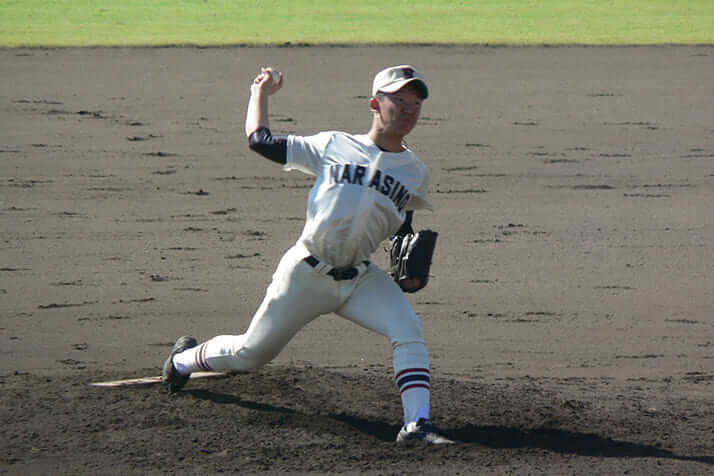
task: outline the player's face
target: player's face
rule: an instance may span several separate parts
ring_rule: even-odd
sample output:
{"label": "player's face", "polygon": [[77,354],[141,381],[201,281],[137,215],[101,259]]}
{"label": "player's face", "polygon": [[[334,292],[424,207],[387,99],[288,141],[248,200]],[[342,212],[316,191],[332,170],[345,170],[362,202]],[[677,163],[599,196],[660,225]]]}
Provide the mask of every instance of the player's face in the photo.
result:
{"label": "player's face", "polygon": [[420,115],[423,100],[416,86],[410,83],[395,93],[382,93],[379,101],[380,109],[380,115],[385,131],[397,135],[406,136],[416,125]]}

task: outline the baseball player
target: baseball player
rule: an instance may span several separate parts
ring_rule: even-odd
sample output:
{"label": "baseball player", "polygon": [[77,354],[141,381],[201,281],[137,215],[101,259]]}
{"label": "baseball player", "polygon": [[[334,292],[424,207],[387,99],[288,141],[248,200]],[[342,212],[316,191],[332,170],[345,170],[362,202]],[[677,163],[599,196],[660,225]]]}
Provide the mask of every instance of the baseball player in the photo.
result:
{"label": "baseball player", "polygon": [[[246,371],[258,368],[274,359],[296,333],[316,317],[332,312],[388,338],[393,348],[394,377],[401,394],[405,422],[396,441],[422,440],[432,443],[452,443],[437,431],[430,421],[430,368],[421,323],[402,290],[388,274],[368,259],[384,240],[396,234],[411,232],[412,210],[432,208],[427,195],[429,170],[404,143],[403,139],[417,125],[423,101],[429,96],[424,76],[409,65],[388,67],[375,76],[369,105],[372,113],[372,126],[366,134],[356,135],[334,131],[308,136],[273,136],[269,128],[268,113],[269,97],[281,89],[284,79],[281,73],[266,68],[253,80],[244,128],[252,150],[281,165],[285,171],[297,170],[315,177],[315,182],[309,194],[304,228],[297,242],[281,258],[264,298],[244,334],[216,336],[200,345],[194,337],[185,336],[178,339],[163,367],[162,378],[171,393],[179,391],[195,370]],[[415,282],[414,289],[419,289],[422,283]]]}

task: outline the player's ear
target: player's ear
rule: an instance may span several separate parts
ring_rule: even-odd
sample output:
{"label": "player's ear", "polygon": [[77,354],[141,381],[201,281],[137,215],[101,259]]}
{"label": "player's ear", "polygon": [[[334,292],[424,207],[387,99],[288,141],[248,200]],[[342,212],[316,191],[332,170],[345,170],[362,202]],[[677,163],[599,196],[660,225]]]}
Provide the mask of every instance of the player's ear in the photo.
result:
{"label": "player's ear", "polygon": [[370,108],[373,112],[379,112],[379,102],[376,97],[372,97],[369,102]]}

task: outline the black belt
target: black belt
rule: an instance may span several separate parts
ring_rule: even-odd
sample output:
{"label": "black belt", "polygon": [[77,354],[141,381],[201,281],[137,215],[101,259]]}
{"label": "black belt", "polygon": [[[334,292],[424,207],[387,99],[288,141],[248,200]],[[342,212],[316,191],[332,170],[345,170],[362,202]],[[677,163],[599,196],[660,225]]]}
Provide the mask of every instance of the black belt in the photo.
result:
{"label": "black belt", "polygon": [[[332,276],[335,281],[349,280],[353,279],[359,274],[359,270],[355,267],[340,267],[342,268],[333,267],[330,271],[325,274]],[[313,256],[309,256],[305,258],[304,257],[304,261],[314,268],[319,264],[320,264],[320,260],[319,260]],[[362,262],[366,265],[369,265],[369,261]]]}

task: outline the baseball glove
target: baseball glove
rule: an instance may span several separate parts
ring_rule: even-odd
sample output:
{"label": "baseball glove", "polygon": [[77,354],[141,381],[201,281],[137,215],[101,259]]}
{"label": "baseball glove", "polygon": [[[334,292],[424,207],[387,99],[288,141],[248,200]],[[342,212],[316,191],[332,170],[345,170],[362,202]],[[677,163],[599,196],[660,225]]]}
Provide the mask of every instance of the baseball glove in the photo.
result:
{"label": "baseball glove", "polygon": [[429,229],[403,235],[396,235],[391,239],[390,256],[390,274],[404,292],[413,293],[425,287],[428,283],[430,267],[438,233]]}

